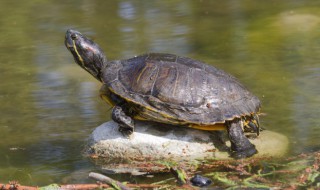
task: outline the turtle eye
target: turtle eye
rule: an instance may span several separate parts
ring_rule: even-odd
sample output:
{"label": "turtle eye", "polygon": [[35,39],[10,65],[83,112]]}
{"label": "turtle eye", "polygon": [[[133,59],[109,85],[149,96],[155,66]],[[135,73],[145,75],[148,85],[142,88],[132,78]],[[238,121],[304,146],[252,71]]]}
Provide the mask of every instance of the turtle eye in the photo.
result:
{"label": "turtle eye", "polygon": [[77,39],[77,35],[73,33],[72,35],[71,33],[71,37],[74,41],[75,40]]}

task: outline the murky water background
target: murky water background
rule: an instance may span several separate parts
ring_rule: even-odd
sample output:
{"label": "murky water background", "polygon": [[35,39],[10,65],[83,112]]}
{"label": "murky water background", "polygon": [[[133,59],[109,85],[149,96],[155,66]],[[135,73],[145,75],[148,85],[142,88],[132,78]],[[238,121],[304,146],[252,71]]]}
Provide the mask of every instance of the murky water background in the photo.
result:
{"label": "murky water background", "polygon": [[287,1],[205,1],[188,0],[162,1],[84,1],[44,1],[31,0],[27,1],[0,1],[0,150],[0,182],[16,179],[25,184],[36,185],[43,185],[55,182],[59,183],[85,181],[88,172],[96,169],[88,160],[81,156],[81,152],[91,131],[100,124],[110,119],[110,108],[98,98],[99,83],[74,63],[71,55],[64,46],[64,33],[69,28],[74,28],[96,40],[105,51],[109,59],[128,58],[146,52],[167,52],[199,59],[223,69],[237,77],[262,100],[265,116],[261,118],[263,127],[284,134],[289,137],[291,144],[290,154],[319,150],[320,104],[320,2],[311,0]]}

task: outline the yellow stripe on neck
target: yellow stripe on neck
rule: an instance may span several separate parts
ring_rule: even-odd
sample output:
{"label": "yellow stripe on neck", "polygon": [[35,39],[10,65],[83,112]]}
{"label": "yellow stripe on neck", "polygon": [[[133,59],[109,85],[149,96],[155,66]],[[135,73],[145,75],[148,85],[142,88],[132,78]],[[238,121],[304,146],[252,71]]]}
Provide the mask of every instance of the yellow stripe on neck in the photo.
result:
{"label": "yellow stripe on neck", "polygon": [[80,62],[81,62],[83,67],[85,67],[84,64],[83,60],[78,51],[77,52],[77,48],[75,44],[75,42],[73,39],[72,43],[73,41],[73,47],[78,57]]}

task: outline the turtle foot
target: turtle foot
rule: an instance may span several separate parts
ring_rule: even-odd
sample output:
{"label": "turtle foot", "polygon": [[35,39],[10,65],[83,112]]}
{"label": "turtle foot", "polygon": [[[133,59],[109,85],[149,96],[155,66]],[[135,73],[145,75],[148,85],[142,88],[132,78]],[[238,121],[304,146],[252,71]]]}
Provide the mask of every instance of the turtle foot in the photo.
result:
{"label": "turtle foot", "polygon": [[258,152],[255,147],[254,145],[250,144],[253,146],[251,146],[248,148],[242,150],[234,151],[231,152],[230,156],[235,159],[241,159],[250,157],[257,153],[258,153]]}
{"label": "turtle foot", "polygon": [[119,132],[121,132],[123,136],[130,138],[130,137],[134,130],[134,120],[130,117],[123,111],[122,107],[118,106],[115,106],[112,111],[112,118],[117,124],[118,122],[119,128]]}
{"label": "turtle foot", "polygon": [[131,137],[133,133],[133,129],[129,128],[127,128],[119,126],[119,131],[124,137],[131,138]]}

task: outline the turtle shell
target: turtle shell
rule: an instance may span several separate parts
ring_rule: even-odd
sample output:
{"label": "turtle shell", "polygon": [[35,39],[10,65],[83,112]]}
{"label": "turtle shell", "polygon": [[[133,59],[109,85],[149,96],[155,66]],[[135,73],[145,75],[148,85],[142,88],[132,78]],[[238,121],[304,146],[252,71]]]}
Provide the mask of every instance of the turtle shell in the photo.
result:
{"label": "turtle shell", "polygon": [[223,123],[227,120],[231,120],[245,116],[249,116],[259,111],[260,105],[259,99],[250,92],[234,77],[219,69],[196,60],[190,58],[169,54],[151,53],[124,60],[110,62],[109,66],[102,71],[102,79],[104,86],[102,89],[110,91],[111,95],[126,101],[138,116],[137,118],[162,122],[173,124],[188,124],[211,125],[218,123]]}

